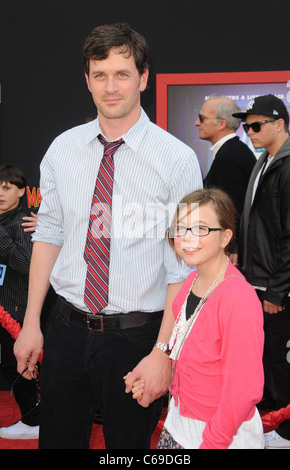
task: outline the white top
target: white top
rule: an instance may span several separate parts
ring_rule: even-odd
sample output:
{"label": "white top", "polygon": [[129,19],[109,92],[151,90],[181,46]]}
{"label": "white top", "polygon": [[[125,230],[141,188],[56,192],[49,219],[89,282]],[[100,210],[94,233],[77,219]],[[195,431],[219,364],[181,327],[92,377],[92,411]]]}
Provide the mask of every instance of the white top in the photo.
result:
{"label": "white top", "polygon": [[268,156],[266,163],[265,165],[264,163],[256,178],[253,187],[252,200],[252,204],[253,202],[258,184],[261,176],[267,169],[272,162],[274,158],[274,156]]}
{"label": "white top", "polygon": [[[203,437],[202,437],[206,424],[205,422],[199,420],[186,417],[181,415],[179,411],[179,404],[174,405],[174,399],[172,398],[169,405],[168,414],[164,424],[164,426],[174,439],[177,442],[185,449],[198,449],[203,442]],[[254,416],[249,421],[245,421],[242,423],[228,448],[231,449],[264,449],[264,435],[262,421],[258,410],[256,409]]]}

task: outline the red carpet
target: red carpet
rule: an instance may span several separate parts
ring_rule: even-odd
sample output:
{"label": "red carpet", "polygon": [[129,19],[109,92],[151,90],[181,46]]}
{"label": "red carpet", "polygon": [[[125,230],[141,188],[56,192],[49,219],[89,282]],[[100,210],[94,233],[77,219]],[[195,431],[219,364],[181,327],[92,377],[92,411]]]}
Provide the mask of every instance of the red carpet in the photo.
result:
{"label": "red carpet", "polygon": [[[13,424],[20,419],[20,414],[15,399],[10,397],[10,391],[0,391],[0,427],[6,427]],[[38,442],[36,439],[32,440],[12,440],[0,438],[0,449],[38,449]],[[102,432],[102,426],[97,424],[93,424],[93,428],[90,446],[91,449],[105,449],[103,433]],[[165,407],[164,409],[161,418],[152,437],[151,444],[151,449],[155,449],[157,445],[160,434],[162,430],[167,411]],[[274,428],[265,426],[264,427],[264,432],[269,432]],[[261,412],[262,416],[266,412]]]}
{"label": "red carpet", "polygon": [[[10,391],[0,391],[0,427],[6,427],[13,424],[20,419],[20,414],[15,399],[10,397]],[[12,440],[0,438],[0,449],[38,449],[38,442],[36,439],[24,440]],[[91,449],[105,449],[103,433],[102,432],[102,426],[97,424],[93,424],[93,428],[90,446]],[[151,446],[152,449],[156,448],[159,437],[162,429],[165,416],[167,410],[164,408],[164,412],[152,437]]]}

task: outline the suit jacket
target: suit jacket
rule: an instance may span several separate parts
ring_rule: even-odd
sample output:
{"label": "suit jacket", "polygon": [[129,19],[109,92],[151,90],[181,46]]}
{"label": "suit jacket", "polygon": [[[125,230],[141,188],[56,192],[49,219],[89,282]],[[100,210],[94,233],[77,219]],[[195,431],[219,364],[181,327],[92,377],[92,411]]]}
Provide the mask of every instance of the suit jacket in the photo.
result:
{"label": "suit jacket", "polygon": [[217,153],[209,171],[204,181],[204,188],[217,187],[225,191],[232,199],[236,209],[239,218],[243,209],[245,196],[250,176],[257,160],[253,153],[246,144],[244,144],[237,136],[230,139],[224,143]]}

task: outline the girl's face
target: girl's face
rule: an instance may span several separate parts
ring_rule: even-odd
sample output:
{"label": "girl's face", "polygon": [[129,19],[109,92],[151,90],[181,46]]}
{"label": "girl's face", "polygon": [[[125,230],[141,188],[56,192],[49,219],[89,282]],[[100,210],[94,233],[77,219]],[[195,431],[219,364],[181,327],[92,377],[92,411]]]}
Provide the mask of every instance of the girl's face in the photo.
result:
{"label": "girl's face", "polygon": [[[189,214],[187,208],[182,209],[179,215],[179,226],[183,226],[188,228],[195,227],[199,227],[195,233],[206,234],[205,236],[197,236],[192,234],[188,229],[186,235],[174,238],[174,244],[176,252],[185,262],[189,266],[198,266],[217,261],[224,256],[224,251],[231,239],[232,233],[231,229],[222,230],[215,211],[211,204],[209,203],[203,206],[193,205],[194,209]],[[219,230],[208,231],[208,228]]]}

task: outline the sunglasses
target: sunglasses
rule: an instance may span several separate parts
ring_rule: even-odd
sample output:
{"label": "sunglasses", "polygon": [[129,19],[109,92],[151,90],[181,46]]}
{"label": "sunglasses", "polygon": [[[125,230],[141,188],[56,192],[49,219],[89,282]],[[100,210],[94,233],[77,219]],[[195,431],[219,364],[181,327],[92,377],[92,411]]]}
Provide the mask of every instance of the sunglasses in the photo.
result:
{"label": "sunglasses", "polygon": [[201,123],[205,120],[208,119],[206,120],[213,119],[218,119],[215,117],[209,117],[199,114],[198,113],[198,117]]}
{"label": "sunglasses", "polygon": [[[39,371],[37,367],[36,367],[32,374],[34,379],[36,383],[36,401],[34,406],[27,411],[22,415],[22,419],[27,416],[32,412],[39,406],[40,402],[40,397],[39,378]],[[26,371],[27,371],[28,367],[26,367],[20,375],[19,373],[11,386],[10,396],[13,397],[14,392],[14,388],[17,383],[21,378]]]}
{"label": "sunglasses", "polygon": [[250,124],[243,124],[244,131],[248,134],[248,132],[250,128],[256,133],[260,132],[261,128],[262,123],[263,124],[272,122],[276,120],[277,119],[273,118],[272,119],[255,122],[254,122]]}

